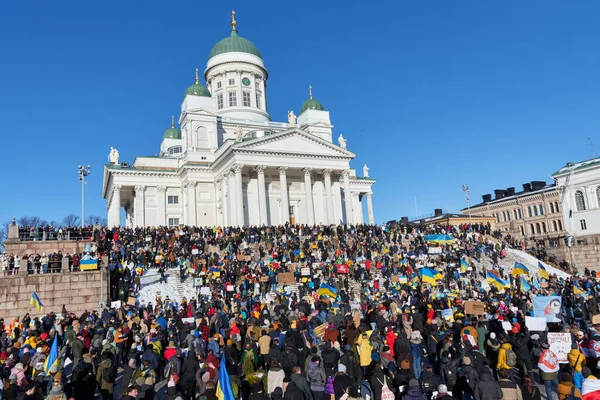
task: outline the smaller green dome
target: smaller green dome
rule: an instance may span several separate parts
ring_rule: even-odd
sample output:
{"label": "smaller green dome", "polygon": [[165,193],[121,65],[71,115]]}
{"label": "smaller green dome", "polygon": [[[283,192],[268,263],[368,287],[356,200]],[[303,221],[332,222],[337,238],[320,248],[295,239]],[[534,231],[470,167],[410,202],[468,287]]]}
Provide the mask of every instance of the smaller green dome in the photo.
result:
{"label": "smaller green dome", "polygon": [[300,114],[301,114],[308,109],[314,110],[325,111],[325,110],[322,104],[317,100],[313,98],[312,93],[312,86],[309,86],[309,99],[306,100],[303,104],[301,108]]}
{"label": "smaller green dome", "polygon": [[205,86],[198,82],[196,82],[188,87],[185,92],[185,95],[193,95],[198,96],[211,97],[211,93],[209,91]]}
{"label": "smaller green dome", "polygon": [[180,139],[182,138],[181,131],[177,128],[175,127],[174,120],[174,116],[172,116],[172,123],[170,128],[165,131],[163,135],[163,139]]}

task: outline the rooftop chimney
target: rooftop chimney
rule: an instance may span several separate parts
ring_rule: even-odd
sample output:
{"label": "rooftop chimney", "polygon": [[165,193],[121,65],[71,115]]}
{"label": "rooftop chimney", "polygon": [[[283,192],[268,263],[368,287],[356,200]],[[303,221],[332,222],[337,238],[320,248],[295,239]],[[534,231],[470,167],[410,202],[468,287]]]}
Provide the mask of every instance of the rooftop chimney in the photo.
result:
{"label": "rooftop chimney", "polygon": [[443,210],[441,209],[434,209],[434,216],[437,217],[443,215]]}
{"label": "rooftop chimney", "polygon": [[484,203],[489,202],[492,200],[492,195],[490,194],[486,194],[482,195],[482,198]]}
{"label": "rooftop chimney", "polygon": [[534,190],[534,191],[543,189],[546,185],[546,182],[544,181],[533,181],[531,182],[532,190]]}
{"label": "rooftop chimney", "polygon": [[522,185],[524,193],[525,192],[530,192],[531,190],[531,185],[530,183],[526,183]]}
{"label": "rooftop chimney", "polygon": [[510,187],[506,189],[506,195],[507,197],[515,195],[515,189],[514,187]]}
{"label": "rooftop chimney", "polygon": [[408,217],[401,217],[401,221],[399,221],[403,224],[407,224],[408,222]]}
{"label": "rooftop chimney", "polygon": [[505,197],[505,192],[507,191],[500,189],[496,189],[498,190],[494,190],[495,198],[495,200],[501,199]]}

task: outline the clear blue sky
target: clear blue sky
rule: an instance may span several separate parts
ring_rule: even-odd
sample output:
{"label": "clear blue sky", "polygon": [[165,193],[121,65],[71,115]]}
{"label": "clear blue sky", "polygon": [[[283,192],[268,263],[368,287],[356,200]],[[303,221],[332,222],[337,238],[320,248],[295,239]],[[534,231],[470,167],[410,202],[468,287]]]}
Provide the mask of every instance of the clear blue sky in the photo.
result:
{"label": "clear blue sky", "polygon": [[590,158],[586,137],[593,137],[600,155],[600,57],[598,52],[600,3],[591,1],[512,0],[500,1],[356,1],[252,2],[201,2],[195,1],[9,2],[0,6],[0,125],[3,138],[0,221],[28,214],[59,221],[68,213],[80,213],[80,188],[76,173],[78,164],[91,164],[92,171],[87,188],[87,214],[106,215],[105,201],[101,196],[102,168],[111,145],[119,149],[122,160],[132,161],[136,155],[155,155],[172,114],[177,115],[185,88],[193,82],[194,68],[204,69],[210,48],[229,33],[229,12],[235,8],[240,35],[249,39],[260,49],[270,73],[268,89],[269,111],[274,120],[285,121],[287,109],[299,110],[311,83],[315,96],[331,113],[335,137],[342,133],[357,156],[353,165],[361,175],[364,162],[377,180],[373,198],[377,223],[415,214],[414,197],[418,199],[419,213],[426,214],[438,207],[454,211],[466,206],[461,184],[469,184],[475,202],[482,194],[533,180],[545,180],[566,162]]}

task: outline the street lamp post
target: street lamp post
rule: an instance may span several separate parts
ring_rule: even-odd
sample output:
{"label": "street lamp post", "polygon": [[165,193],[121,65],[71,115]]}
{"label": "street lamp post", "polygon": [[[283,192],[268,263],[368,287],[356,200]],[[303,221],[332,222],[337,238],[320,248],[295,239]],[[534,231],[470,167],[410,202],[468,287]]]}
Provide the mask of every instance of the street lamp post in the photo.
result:
{"label": "street lamp post", "polygon": [[81,227],[84,228],[85,226],[84,218],[85,216],[85,177],[86,177],[91,174],[91,170],[89,165],[85,166],[79,165],[78,168],[78,172],[79,180],[82,184],[82,197],[81,202],[82,200],[81,209]]}
{"label": "street lamp post", "polygon": [[468,210],[469,220],[471,228],[472,230],[472,220],[470,208],[470,198],[469,187],[466,185],[462,185],[462,189],[465,193],[466,198],[468,206]]}

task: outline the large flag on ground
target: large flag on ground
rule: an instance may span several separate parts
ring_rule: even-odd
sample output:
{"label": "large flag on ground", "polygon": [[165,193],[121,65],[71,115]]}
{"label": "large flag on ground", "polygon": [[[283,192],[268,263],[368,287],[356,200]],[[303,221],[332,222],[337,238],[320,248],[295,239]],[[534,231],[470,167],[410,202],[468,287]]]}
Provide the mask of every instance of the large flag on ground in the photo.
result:
{"label": "large flag on ground", "polygon": [[489,269],[486,273],[486,279],[489,284],[494,286],[499,290],[510,287],[510,283],[501,278],[490,270]]}
{"label": "large flag on ground", "polygon": [[453,243],[454,239],[449,235],[435,234],[431,234],[429,235],[425,235],[424,238],[426,242],[442,244],[449,244]]}
{"label": "large flag on ground", "polygon": [[334,298],[338,297],[337,296],[337,289],[327,284],[323,283],[322,282],[318,290],[319,297],[320,296],[328,296]]}
{"label": "large flag on ground", "polygon": [[43,365],[44,371],[47,376],[49,373],[50,368],[55,365],[58,367],[58,335],[55,334],[53,342],[51,346],[49,354]]}
{"label": "large flag on ground", "polygon": [[549,280],[549,276],[547,271],[541,262],[538,261],[538,274],[539,274],[541,278],[548,280]]}
{"label": "large flag on ground", "polygon": [[533,308],[534,316],[541,318],[546,318],[548,322],[560,322],[562,318],[561,313],[561,296],[537,296],[533,298]]}
{"label": "large flag on ground", "polygon": [[436,271],[436,270],[429,268],[423,267],[421,270],[421,279],[423,283],[429,283],[433,285],[436,285],[438,280],[439,280],[443,279],[443,275]]}
{"label": "large flag on ground", "polygon": [[515,277],[521,275],[529,275],[529,271],[527,267],[524,265],[518,262],[515,262],[514,267],[513,265],[512,276]]}
{"label": "large flag on ground", "polygon": [[33,293],[32,291],[32,296],[30,300],[30,304],[34,307],[35,307],[38,312],[41,312],[44,306],[43,305],[43,304],[35,291]]}
{"label": "large flag on ground", "polygon": [[219,371],[218,382],[216,390],[216,395],[218,400],[234,400],[234,396],[232,386],[227,372],[226,363],[225,352],[223,352],[221,359],[221,367]]}

